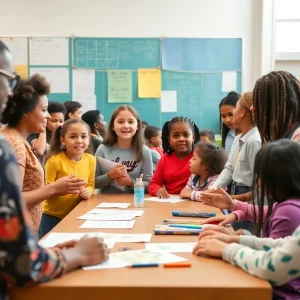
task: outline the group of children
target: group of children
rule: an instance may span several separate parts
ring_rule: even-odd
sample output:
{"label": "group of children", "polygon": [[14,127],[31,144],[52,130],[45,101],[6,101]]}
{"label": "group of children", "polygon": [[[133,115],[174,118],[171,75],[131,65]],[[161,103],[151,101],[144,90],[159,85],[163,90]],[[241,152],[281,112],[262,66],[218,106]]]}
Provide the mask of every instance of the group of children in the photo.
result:
{"label": "group of children", "polygon": [[[29,136],[29,140],[35,152],[45,164],[45,176],[47,184],[51,184],[65,176],[75,177],[82,182],[82,188],[77,192],[50,197],[43,202],[43,212],[40,227],[40,237],[46,234],[68,214],[80,201],[89,199],[97,187],[104,193],[128,193],[133,192],[135,180],[143,174],[144,189],[152,195],[161,198],[166,198],[173,194],[180,194],[181,198],[191,199],[232,211],[230,215],[225,215],[223,220],[242,221],[249,218],[248,223],[240,222],[233,224],[235,230],[242,228],[252,230],[254,223],[258,223],[257,237],[263,228],[263,238],[285,238],[293,233],[299,225],[300,207],[298,203],[300,198],[299,182],[300,166],[297,160],[300,155],[300,146],[294,142],[285,140],[265,145],[261,149],[261,128],[257,128],[253,118],[255,114],[254,99],[257,95],[257,90],[240,95],[232,91],[221,101],[219,109],[222,122],[222,147],[217,146],[210,131],[200,132],[194,121],[184,116],[175,117],[165,123],[162,129],[149,125],[143,130],[141,120],[137,111],[129,105],[120,105],[112,115],[103,139],[105,128],[104,118],[99,111],[91,111],[81,116],[81,105],[74,102],[66,103],[65,107],[56,103],[49,103],[49,113],[46,131],[33,136]],[[246,264],[244,257],[254,255],[235,246],[222,243],[236,242],[257,249],[264,247],[262,242],[251,237],[238,236],[239,230],[232,238],[223,227],[202,232],[199,238],[199,242],[194,250],[195,254],[204,253],[209,248],[208,255],[220,256],[250,272],[265,267],[271,272],[275,272],[273,259],[261,260],[264,253],[257,253],[256,260]],[[300,286],[298,278],[275,295],[294,294]],[[286,278],[296,278],[300,271],[291,267]],[[108,168],[97,161],[99,157],[114,163],[113,167]],[[272,247],[285,247],[284,240],[276,243],[268,240]],[[298,234],[299,227],[292,238],[287,238],[288,244],[292,245]],[[300,90],[298,81],[292,77],[294,87]],[[256,198],[257,207],[246,202]],[[300,260],[291,256],[287,262]],[[265,198],[267,199],[268,209],[264,211]],[[276,286],[283,281],[271,281]],[[219,188],[227,189],[228,194]]]}

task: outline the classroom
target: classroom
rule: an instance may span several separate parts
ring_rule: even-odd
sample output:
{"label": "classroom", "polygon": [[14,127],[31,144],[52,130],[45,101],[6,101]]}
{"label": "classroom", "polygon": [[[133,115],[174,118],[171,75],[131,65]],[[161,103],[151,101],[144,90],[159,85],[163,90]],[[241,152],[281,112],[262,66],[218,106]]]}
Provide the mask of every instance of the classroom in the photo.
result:
{"label": "classroom", "polygon": [[106,298],[111,299],[157,299],[174,298],[219,300],[252,299],[300,299],[300,93],[300,42],[296,39],[300,24],[300,2],[296,0],[151,0],[118,0],[104,1],[54,0],[50,2],[14,0],[0,3],[0,291],[0,299],[11,300]]}

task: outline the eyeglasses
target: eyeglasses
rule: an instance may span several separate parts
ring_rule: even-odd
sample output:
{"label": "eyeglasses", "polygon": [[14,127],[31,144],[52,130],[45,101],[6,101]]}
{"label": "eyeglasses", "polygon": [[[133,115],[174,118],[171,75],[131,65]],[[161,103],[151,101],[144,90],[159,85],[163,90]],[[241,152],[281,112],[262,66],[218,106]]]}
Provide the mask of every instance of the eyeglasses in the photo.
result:
{"label": "eyeglasses", "polygon": [[16,74],[12,73],[2,69],[0,69],[0,74],[1,74],[7,77],[9,82],[9,87],[10,87],[12,91],[14,91],[18,84],[20,80],[20,76]]}

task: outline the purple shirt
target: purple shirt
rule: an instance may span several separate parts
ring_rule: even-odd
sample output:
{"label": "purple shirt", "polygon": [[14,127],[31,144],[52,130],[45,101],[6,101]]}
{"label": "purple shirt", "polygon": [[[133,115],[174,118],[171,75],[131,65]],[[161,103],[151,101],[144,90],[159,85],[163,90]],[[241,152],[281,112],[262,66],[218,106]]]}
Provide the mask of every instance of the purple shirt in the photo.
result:
{"label": "purple shirt", "polygon": [[[263,237],[270,237],[274,239],[283,238],[287,236],[291,236],[295,230],[300,224],[300,199],[290,199],[276,205],[273,209],[272,213],[270,217],[266,222],[263,231]],[[300,287],[300,276],[296,279],[292,280],[286,284],[279,286],[274,286],[273,289],[275,295],[283,299],[298,299]]]}

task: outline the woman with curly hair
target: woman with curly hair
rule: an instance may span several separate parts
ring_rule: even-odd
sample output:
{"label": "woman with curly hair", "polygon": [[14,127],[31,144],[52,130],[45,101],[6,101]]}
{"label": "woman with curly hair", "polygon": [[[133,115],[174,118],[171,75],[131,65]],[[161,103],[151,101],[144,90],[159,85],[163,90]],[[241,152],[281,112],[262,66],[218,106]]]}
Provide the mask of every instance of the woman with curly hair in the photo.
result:
{"label": "woman with curly hair", "polygon": [[62,195],[77,193],[80,191],[85,183],[82,179],[74,179],[75,175],[66,176],[47,186],[44,185],[44,170],[27,140],[29,134],[46,132],[47,120],[50,116],[47,110],[48,106],[48,101],[47,96],[50,92],[50,87],[45,78],[37,74],[26,80],[22,80],[14,92],[13,96],[8,100],[6,109],[3,114],[3,123],[8,125],[4,129],[0,130],[0,134],[4,136],[14,149],[16,154],[21,173],[22,193],[29,210],[31,216],[33,228],[37,232],[40,222],[42,212],[41,201]]}

